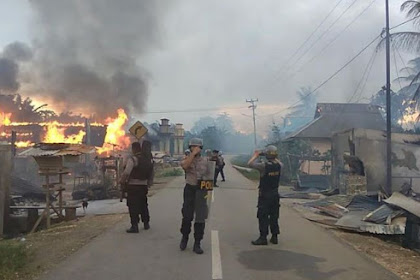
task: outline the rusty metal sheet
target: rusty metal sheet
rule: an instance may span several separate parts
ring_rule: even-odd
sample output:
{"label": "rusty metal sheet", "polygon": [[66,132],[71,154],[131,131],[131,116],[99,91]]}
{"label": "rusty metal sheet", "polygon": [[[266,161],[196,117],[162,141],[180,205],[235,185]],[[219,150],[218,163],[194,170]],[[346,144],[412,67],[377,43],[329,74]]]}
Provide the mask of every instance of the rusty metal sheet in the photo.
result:
{"label": "rusty metal sheet", "polygon": [[316,201],[310,202],[303,204],[305,207],[325,206],[331,205],[333,204],[337,204],[343,207],[347,207],[349,205],[353,198],[353,196],[349,195],[334,195]]}
{"label": "rusty metal sheet", "polygon": [[392,220],[397,217],[404,215],[404,211],[400,209],[395,209],[389,205],[385,204],[383,204],[383,205],[367,215],[367,216],[363,218],[364,221],[371,222],[378,224],[391,224]]}
{"label": "rusty metal sheet", "polygon": [[315,208],[321,211],[321,212],[336,218],[340,218],[344,216],[345,214],[349,212],[349,210],[335,203],[333,204],[332,204],[324,206],[314,206],[314,208]]}
{"label": "rusty metal sheet", "polygon": [[409,212],[418,217],[420,217],[420,203],[413,199],[405,196],[402,194],[398,192],[394,192],[391,197],[385,200],[384,199],[385,203],[399,207]]}
{"label": "rusty metal sheet", "polygon": [[338,220],[335,225],[340,228],[353,231],[360,232],[367,232],[376,234],[395,235],[403,235],[405,231],[405,223],[400,222],[391,224],[391,225],[376,224],[363,221],[363,218],[370,212],[366,211],[351,211]]}
{"label": "rusty metal sheet", "polygon": [[55,149],[49,150],[45,149],[45,146],[41,147],[36,147],[30,148],[26,150],[19,154],[19,156],[26,157],[30,156],[34,157],[55,156],[76,156],[84,154],[92,153],[95,151],[95,147],[81,144],[71,144],[62,149]]}

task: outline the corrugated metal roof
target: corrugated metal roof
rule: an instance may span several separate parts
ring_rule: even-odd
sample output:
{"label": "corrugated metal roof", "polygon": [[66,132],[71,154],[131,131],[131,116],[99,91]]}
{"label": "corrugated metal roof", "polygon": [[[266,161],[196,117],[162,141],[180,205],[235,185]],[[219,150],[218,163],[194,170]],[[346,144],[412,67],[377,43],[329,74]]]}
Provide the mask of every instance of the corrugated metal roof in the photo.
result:
{"label": "corrugated metal roof", "polygon": [[420,217],[420,202],[414,200],[414,199],[407,197],[402,194],[398,192],[394,192],[391,197],[385,200],[386,203],[399,207],[409,212],[418,217]]}
{"label": "corrugated metal roof", "polygon": [[55,156],[76,156],[95,152],[95,147],[81,144],[69,144],[68,146],[62,149],[46,150],[38,146],[33,147],[26,150],[19,154],[19,156],[26,157],[32,156],[32,157]]}
{"label": "corrugated metal roof", "polygon": [[346,130],[353,128],[360,128],[380,130],[385,130],[385,122],[379,110],[376,106],[372,106],[368,104],[339,104],[335,103],[331,104],[327,103],[318,104],[318,108],[323,108],[320,112],[316,112],[314,120],[299,130],[289,135],[285,140],[296,138],[331,138],[335,132]]}

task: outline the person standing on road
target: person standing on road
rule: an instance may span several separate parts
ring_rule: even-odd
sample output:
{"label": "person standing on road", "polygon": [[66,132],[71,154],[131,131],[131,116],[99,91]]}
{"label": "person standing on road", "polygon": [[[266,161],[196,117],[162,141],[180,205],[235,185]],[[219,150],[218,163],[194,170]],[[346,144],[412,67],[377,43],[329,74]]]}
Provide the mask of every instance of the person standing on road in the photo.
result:
{"label": "person standing on road", "polygon": [[[256,169],[260,172],[260,176],[257,217],[259,221],[259,227],[260,235],[258,239],[252,242],[253,245],[268,245],[267,236],[270,228],[272,236],[270,242],[274,244],[278,244],[278,234],[280,234],[279,223],[278,225],[280,201],[278,190],[282,166],[282,163],[277,158],[277,149],[274,145],[269,145],[263,154],[259,151],[255,151],[248,163],[249,167]],[[260,155],[265,155],[267,161],[263,162],[257,162],[257,160]]]}
{"label": "person standing on road", "polygon": [[225,162],[222,151],[219,151],[219,155],[220,167],[220,173],[222,178],[222,182],[225,182],[225,177],[224,172]]}
{"label": "person standing on road", "polygon": [[214,180],[214,187],[220,187],[217,184],[217,179],[221,169],[221,160],[219,156],[219,151],[217,150],[213,150],[212,153],[211,161],[214,161],[215,163]]}
{"label": "person standing on road", "polygon": [[206,220],[208,215],[207,196],[207,190],[201,188],[204,176],[209,172],[209,162],[207,157],[202,157],[201,152],[203,148],[203,140],[198,138],[192,138],[189,143],[189,147],[191,154],[184,159],[180,164],[186,173],[186,183],[183,194],[182,219],[181,230],[182,238],[180,244],[180,248],[183,252],[187,247],[193,219],[195,218],[194,227],[194,236],[195,240],[193,248],[193,251],[198,254],[204,254],[200,244],[202,239],[203,239],[205,226],[205,218]]}
{"label": "person standing on road", "polygon": [[144,140],[142,146],[137,142],[132,143],[132,155],[127,160],[120,182],[126,186],[127,198],[127,204],[130,216],[131,226],[127,231],[127,233],[138,233],[139,231],[138,225],[140,221],[140,215],[146,231],[150,228],[150,217],[148,207],[148,200],[147,198],[148,190],[153,183],[153,160],[151,150],[151,142]]}

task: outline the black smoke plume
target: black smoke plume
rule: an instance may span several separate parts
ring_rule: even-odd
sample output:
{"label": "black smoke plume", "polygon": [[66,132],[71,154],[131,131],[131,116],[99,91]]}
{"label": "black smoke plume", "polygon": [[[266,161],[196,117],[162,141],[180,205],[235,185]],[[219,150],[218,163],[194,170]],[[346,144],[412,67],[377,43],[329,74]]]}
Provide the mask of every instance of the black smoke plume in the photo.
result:
{"label": "black smoke plume", "polygon": [[35,13],[35,23],[32,28],[34,47],[33,68],[35,72],[32,79],[36,86],[33,94],[50,98],[55,102],[66,106],[67,110],[82,111],[104,117],[114,113],[117,108],[133,109],[137,112],[141,112],[144,108],[147,98],[147,87],[146,74],[139,65],[141,58],[160,44],[160,22],[172,1],[138,0],[68,0],[64,1],[48,0],[29,1]]}

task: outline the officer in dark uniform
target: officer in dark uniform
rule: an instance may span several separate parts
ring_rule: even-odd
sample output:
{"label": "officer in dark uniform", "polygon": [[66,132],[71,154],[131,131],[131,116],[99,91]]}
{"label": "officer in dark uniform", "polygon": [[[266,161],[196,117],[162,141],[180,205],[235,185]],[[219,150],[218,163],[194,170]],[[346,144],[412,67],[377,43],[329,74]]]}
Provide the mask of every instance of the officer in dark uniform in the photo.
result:
{"label": "officer in dark uniform", "polygon": [[121,178],[121,184],[126,185],[127,199],[127,205],[129,209],[131,224],[131,228],[127,230],[127,233],[138,233],[139,231],[138,225],[140,221],[139,214],[146,230],[150,229],[150,217],[148,207],[148,200],[147,198],[148,190],[153,183],[153,160],[151,152],[151,143],[148,141],[144,141],[142,146],[137,142],[132,143],[132,155],[128,158],[123,172]]}
{"label": "officer in dark uniform", "polygon": [[[251,168],[257,169],[260,173],[260,178],[257,217],[259,221],[259,225],[260,237],[251,243],[254,245],[268,245],[267,236],[270,228],[272,236],[270,242],[274,244],[278,244],[279,224],[278,225],[279,213],[279,207],[280,207],[278,190],[282,164],[277,158],[277,148],[270,144],[262,154],[260,151],[255,151],[248,164]],[[265,155],[267,161],[263,162],[258,162],[257,160],[260,155]]]}
{"label": "officer in dark uniform", "polygon": [[206,203],[207,191],[200,188],[199,183],[208,172],[209,170],[209,162],[207,157],[202,157],[201,153],[203,146],[203,140],[198,138],[192,138],[189,143],[189,147],[191,154],[184,159],[181,164],[186,173],[186,183],[183,196],[182,219],[181,230],[182,238],[180,244],[180,248],[183,252],[187,247],[190,231],[191,233],[192,222],[195,217],[194,228],[194,236],[195,240],[193,250],[196,254],[204,254],[200,244],[204,234],[205,224],[205,220],[208,214],[208,208]]}

